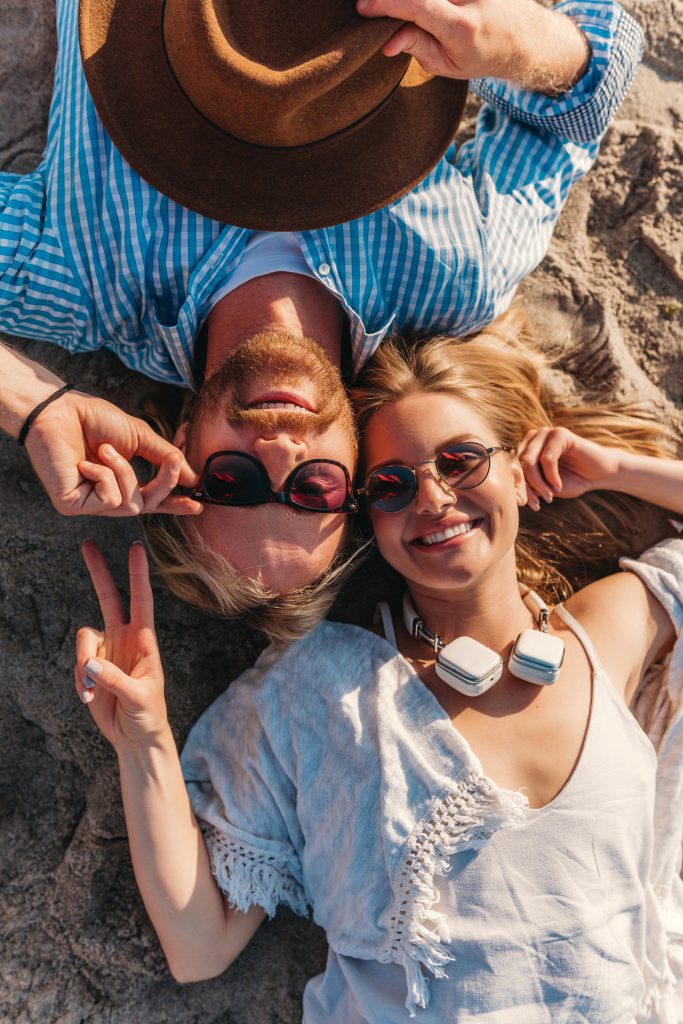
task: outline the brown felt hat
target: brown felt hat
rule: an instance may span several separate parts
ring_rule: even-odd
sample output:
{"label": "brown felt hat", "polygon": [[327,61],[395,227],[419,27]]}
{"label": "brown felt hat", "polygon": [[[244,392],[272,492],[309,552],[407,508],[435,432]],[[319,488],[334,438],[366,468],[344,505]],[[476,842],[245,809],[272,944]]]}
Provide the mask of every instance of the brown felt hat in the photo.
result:
{"label": "brown felt hat", "polygon": [[463,111],[468,83],[429,75],[408,55],[385,59],[380,49],[401,24],[391,19],[364,19],[355,13],[354,0],[79,0],[80,45],[85,74],[97,110],[116,147],[146,181],[182,205],[218,221],[260,230],[300,230],[328,226],[367,214],[403,196],[432,169],[452,141]]}

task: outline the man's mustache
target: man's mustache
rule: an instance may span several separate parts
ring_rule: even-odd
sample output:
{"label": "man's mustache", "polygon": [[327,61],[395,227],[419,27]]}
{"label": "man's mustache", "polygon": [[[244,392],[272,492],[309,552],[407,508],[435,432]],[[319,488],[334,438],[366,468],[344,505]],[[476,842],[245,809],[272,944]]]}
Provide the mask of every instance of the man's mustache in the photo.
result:
{"label": "man's mustache", "polygon": [[261,409],[245,407],[234,401],[226,402],[225,413],[228,423],[235,427],[243,426],[265,432],[284,432],[299,435],[317,434],[326,429],[339,416],[339,410],[336,405],[327,411],[324,409],[317,413],[283,409]]}

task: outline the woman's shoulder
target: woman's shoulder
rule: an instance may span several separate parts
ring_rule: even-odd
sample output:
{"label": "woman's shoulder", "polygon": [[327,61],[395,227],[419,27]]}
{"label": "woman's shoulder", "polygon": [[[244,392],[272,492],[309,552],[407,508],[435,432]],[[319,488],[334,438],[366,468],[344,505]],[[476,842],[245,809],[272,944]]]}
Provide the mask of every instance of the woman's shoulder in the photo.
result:
{"label": "woman's shoulder", "polygon": [[315,689],[323,688],[327,692],[362,672],[370,670],[377,657],[389,653],[387,642],[381,636],[369,629],[347,623],[332,621],[324,621],[303,638],[290,644],[286,648],[270,647],[260,656],[254,668],[259,677],[259,685],[264,688],[277,687],[285,691],[289,690],[300,691],[297,681],[305,680],[308,687]]}
{"label": "woman's shoulder", "polygon": [[590,637],[606,670],[615,683],[622,678],[627,695],[637,683],[644,668],[665,654],[670,648],[675,636],[683,626],[683,538],[669,538],[642,553],[639,558],[622,558],[619,563],[622,571],[591,583],[574,594],[565,604],[566,609],[583,627]]}
{"label": "woman's shoulder", "polygon": [[336,695],[340,697],[372,674],[377,661],[390,658],[393,650],[384,638],[365,628],[341,622],[325,621],[304,637],[284,647],[272,645],[265,649],[253,666],[231,682],[226,690],[205,713],[217,717],[254,714],[261,718],[288,715],[294,707],[299,718],[302,709],[309,705],[317,705],[321,697],[326,701]]}
{"label": "woman's shoulder", "polygon": [[683,536],[668,538],[647,549],[639,557],[622,557],[619,563],[621,571],[598,580],[577,591],[565,603],[568,610],[578,617],[584,616],[592,619],[619,620],[634,607],[639,615],[652,597],[664,607],[674,623],[680,623],[683,615]]}

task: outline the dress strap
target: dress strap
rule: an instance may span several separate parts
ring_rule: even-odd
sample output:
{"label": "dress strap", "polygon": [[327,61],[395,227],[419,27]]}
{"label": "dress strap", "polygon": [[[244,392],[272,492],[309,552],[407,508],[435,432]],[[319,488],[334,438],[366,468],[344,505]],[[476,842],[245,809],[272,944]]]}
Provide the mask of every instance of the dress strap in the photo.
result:
{"label": "dress strap", "polygon": [[376,622],[381,619],[385,639],[393,646],[397,649],[397,644],[396,639],[391,611],[388,603],[384,601],[379,601],[377,607],[375,617]]}
{"label": "dress strap", "polygon": [[595,674],[606,675],[602,666],[592,641],[584,628],[566,609],[562,604],[557,604],[554,609],[562,620],[566,623],[575,634],[581,643],[587,656],[592,669]]}

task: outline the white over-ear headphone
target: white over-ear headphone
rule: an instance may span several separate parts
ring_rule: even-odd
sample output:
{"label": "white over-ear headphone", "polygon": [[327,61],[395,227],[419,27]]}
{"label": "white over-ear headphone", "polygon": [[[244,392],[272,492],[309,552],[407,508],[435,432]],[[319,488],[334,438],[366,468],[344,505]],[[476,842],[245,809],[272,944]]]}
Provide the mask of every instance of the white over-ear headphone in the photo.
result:
{"label": "white over-ear headphone", "polygon": [[[460,636],[446,645],[440,637],[427,629],[415,609],[407,589],[403,598],[403,617],[405,628],[413,638],[423,640],[432,647],[436,655],[435,671],[438,677],[466,696],[478,696],[490,689],[501,677],[504,663],[499,654],[470,637]],[[537,629],[526,629],[518,636],[508,661],[508,668],[511,674],[528,682],[544,685],[552,684],[557,680],[564,658],[565,648],[562,639],[548,633],[549,610],[544,601],[534,591],[528,590],[523,593],[523,598],[538,614]]]}

